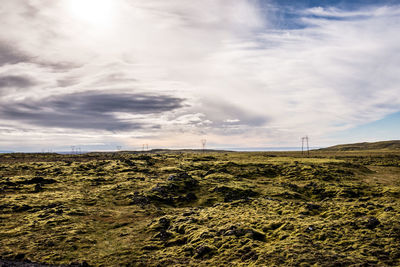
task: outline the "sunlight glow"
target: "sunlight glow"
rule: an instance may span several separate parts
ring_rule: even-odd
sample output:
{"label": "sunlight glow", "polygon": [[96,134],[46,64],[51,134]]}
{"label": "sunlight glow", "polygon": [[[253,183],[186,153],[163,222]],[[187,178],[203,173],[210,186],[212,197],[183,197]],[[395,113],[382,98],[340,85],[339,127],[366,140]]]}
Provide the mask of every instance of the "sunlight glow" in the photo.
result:
{"label": "sunlight glow", "polygon": [[115,1],[111,0],[65,0],[68,11],[74,19],[78,20],[81,22],[89,24],[92,26],[103,27],[111,27],[113,20],[115,10]]}

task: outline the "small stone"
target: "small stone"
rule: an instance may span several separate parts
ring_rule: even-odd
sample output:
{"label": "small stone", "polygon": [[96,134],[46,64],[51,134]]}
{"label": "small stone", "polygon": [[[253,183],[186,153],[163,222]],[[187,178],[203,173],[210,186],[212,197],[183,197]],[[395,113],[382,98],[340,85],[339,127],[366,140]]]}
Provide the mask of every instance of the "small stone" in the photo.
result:
{"label": "small stone", "polygon": [[315,230],[315,227],[313,226],[308,226],[306,230],[306,232],[310,232]]}

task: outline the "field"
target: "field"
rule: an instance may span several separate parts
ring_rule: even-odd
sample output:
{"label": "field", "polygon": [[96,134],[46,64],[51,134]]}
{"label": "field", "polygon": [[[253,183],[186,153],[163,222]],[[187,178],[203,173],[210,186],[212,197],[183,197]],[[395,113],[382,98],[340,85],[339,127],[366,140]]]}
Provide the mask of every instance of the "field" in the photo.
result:
{"label": "field", "polygon": [[5,154],[0,156],[0,264],[30,262],[57,265],[92,266],[307,266],[400,266],[400,152],[380,151],[312,151],[308,158],[296,152],[289,153],[179,152],[161,152],[155,153],[93,153],[78,155],[38,154]]}

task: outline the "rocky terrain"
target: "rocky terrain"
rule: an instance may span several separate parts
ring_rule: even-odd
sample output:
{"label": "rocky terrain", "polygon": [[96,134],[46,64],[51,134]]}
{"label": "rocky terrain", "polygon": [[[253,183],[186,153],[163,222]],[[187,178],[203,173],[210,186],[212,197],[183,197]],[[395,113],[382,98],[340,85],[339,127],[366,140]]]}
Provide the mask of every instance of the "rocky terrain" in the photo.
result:
{"label": "rocky terrain", "polygon": [[95,153],[78,155],[36,154],[5,154],[0,156],[0,266],[188,266],[311,266],[400,266],[400,166],[400,154],[396,152],[344,153],[312,152],[308,158],[298,153],[237,153],[233,152],[179,153],[170,152],[141,154],[125,152],[115,153]]}

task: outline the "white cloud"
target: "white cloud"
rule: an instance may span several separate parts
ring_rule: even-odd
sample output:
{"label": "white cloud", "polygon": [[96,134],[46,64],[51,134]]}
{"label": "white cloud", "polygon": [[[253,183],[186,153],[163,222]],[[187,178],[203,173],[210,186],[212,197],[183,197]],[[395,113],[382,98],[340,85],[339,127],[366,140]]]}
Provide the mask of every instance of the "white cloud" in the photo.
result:
{"label": "white cloud", "polygon": [[[326,134],[379,119],[390,113],[400,110],[399,44],[400,6],[378,7],[346,12],[335,8],[315,8],[297,11],[306,27],[298,29],[275,29],[262,12],[256,0],[208,0],[194,3],[183,0],[132,0],[99,0],[112,9],[112,17],[101,11],[90,17],[90,0],[86,0],[85,9],[78,9],[79,1],[67,9],[66,1],[36,1],[6,0],[0,8],[0,41],[14,44],[15,49],[28,58],[27,62],[9,64],[0,67],[0,74],[16,72],[20,75],[34,77],[38,84],[23,90],[8,90],[3,99],[39,98],[51,95],[92,90],[129,91],[145,93],[162,93],[187,99],[183,108],[161,115],[140,116],[140,122],[153,123],[162,126],[148,132],[134,131],[130,136],[150,136],[149,140],[165,145],[180,143],[173,139],[183,140],[207,135],[213,139],[209,143],[219,145],[248,146],[249,141],[255,145],[295,145],[299,136],[310,134],[316,142],[322,142]],[[66,129],[68,143],[77,142],[81,133]],[[30,131],[20,132],[23,137],[34,139],[39,129],[31,126]],[[92,140],[105,140],[104,133],[91,132]],[[137,139],[125,137],[119,141],[132,145]],[[46,129],[46,133],[58,140],[56,130]],[[28,127],[21,122],[14,121],[14,129]],[[224,142],[226,134],[231,136],[236,145]],[[128,118],[135,120],[135,114],[124,114]],[[247,144],[240,143],[245,137]],[[11,134],[6,140],[13,139]]]}

